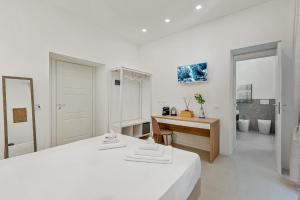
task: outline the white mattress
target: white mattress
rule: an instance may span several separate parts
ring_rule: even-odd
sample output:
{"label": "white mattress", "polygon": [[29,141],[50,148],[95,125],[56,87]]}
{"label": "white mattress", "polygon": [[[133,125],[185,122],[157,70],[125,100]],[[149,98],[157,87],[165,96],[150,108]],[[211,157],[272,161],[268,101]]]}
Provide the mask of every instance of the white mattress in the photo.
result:
{"label": "white mattress", "polygon": [[129,147],[116,149],[99,151],[97,147],[102,137],[98,137],[69,144],[22,156],[0,161],[0,199],[15,200],[120,200],[182,200],[187,199],[200,177],[201,169],[200,159],[198,155],[193,153],[177,149],[173,151],[173,164],[160,164],[136,162],[125,161],[124,158],[127,148],[131,148],[136,145],[141,141],[135,138],[125,136],[121,136],[127,143]]}

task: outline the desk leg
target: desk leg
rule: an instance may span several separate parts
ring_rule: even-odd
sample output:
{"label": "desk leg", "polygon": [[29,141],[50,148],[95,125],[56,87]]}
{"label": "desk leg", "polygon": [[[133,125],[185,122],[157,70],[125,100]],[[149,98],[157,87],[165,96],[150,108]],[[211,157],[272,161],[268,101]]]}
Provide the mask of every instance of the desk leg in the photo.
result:
{"label": "desk leg", "polygon": [[219,154],[219,121],[216,122],[212,124],[211,123],[210,136],[210,162],[212,163]]}

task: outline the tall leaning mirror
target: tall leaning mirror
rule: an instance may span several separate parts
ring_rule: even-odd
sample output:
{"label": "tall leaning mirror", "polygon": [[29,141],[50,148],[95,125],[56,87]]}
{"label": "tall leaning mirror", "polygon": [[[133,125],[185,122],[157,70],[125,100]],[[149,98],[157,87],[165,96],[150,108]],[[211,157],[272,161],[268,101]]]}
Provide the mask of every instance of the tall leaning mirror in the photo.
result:
{"label": "tall leaning mirror", "polygon": [[7,158],[25,154],[37,151],[36,134],[34,103],[33,80],[32,78],[18,77],[6,76],[2,76],[3,98],[4,127],[4,135],[5,141],[4,158]]}

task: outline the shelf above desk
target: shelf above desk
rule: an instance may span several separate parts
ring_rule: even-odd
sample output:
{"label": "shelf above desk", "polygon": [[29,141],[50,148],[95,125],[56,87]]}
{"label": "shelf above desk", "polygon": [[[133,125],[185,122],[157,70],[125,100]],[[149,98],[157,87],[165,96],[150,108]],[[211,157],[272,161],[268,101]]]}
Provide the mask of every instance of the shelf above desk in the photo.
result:
{"label": "shelf above desk", "polygon": [[169,116],[153,116],[157,119],[168,119],[182,121],[188,122],[203,123],[209,124],[219,121],[219,119],[213,118],[200,118],[196,117],[190,118],[185,118],[178,116],[173,116],[167,115]]}
{"label": "shelf above desk", "polygon": [[176,116],[155,116],[155,117],[159,123],[171,124],[175,125],[191,127],[195,128],[208,129],[209,131],[211,124],[212,124],[218,121],[218,119],[211,119],[213,118],[208,119],[196,118],[197,117],[189,118],[184,118]]}

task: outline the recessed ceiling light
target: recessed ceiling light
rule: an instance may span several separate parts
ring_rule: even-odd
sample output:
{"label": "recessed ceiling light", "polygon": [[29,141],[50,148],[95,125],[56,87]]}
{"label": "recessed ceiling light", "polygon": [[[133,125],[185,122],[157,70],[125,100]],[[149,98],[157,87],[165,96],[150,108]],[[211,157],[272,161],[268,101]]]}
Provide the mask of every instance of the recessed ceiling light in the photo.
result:
{"label": "recessed ceiling light", "polygon": [[164,21],[166,22],[164,23],[170,23],[171,20],[168,18],[167,17]]}
{"label": "recessed ceiling light", "polygon": [[144,33],[148,32],[147,31],[147,29],[143,28],[142,31]]}
{"label": "recessed ceiling light", "polygon": [[195,6],[195,9],[198,10],[202,9],[202,5],[200,4],[199,4]]}

